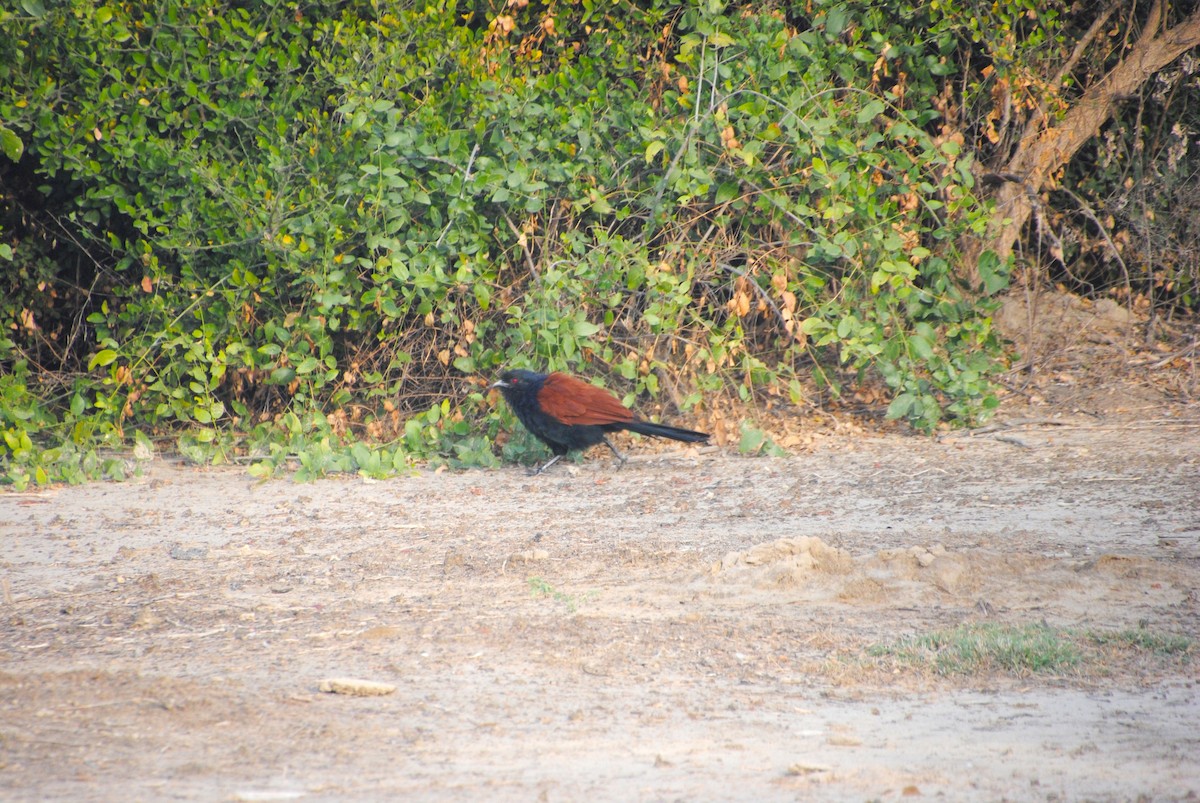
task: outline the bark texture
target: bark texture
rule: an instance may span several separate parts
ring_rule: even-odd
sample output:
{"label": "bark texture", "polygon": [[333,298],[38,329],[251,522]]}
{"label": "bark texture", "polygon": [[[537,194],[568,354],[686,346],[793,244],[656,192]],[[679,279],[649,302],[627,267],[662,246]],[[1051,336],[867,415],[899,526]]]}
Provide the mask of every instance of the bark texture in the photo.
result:
{"label": "bark texture", "polygon": [[[1140,36],[1123,60],[1100,80],[1087,89],[1079,99],[1061,118],[1049,125],[1044,124],[1046,117],[1030,125],[1002,172],[1008,179],[996,189],[997,214],[976,256],[984,249],[994,250],[1003,261],[1009,257],[1035,207],[1037,195],[1051,184],[1052,178],[1088,140],[1097,135],[1104,124],[1112,117],[1119,102],[1137,91],[1144,83],[1187,51],[1200,45],[1200,6],[1175,27],[1162,30],[1165,0],[1157,0]],[[968,280],[977,287],[978,274],[972,258]]]}

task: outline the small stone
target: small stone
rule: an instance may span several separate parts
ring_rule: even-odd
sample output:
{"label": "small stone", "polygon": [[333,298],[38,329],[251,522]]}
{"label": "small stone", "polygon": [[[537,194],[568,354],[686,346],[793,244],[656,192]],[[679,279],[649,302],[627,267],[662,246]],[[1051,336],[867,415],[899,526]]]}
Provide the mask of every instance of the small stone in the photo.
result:
{"label": "small stone", "polygon": [[172,559],[179,560],[202,560],[208,557],[209,551],[207,547],[199,546],[186,547],[179,545],[175,545],[169,549],[169,554]]}
{"label": "small stone", "polygon": [[516,563],[531,563],[549,560],[550,555],[549,550],[542,548],[536,548],[520,551],[512,554],[509,559],[509,562]]}
{"label": "small stone", "polygon": [[135,617],[132,624],[134,629],[148,629],[156,627],[164,622],[163,618],[156,613],[151,607],[148,606],[141,609]]}
{"label": "small stone", "polygon": [[396,691],[396,686],[392,684],[352,678],[332,678],[321,681],[318,688],[320,692],[357,696],[381,696],[391,694]]}

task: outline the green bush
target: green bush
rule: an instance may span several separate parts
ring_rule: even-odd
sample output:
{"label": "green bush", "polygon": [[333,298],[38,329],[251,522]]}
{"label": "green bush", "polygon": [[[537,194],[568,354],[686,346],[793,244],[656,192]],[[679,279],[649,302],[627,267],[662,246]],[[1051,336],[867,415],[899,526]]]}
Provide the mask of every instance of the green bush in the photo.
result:
{"label": "green bush", "polygon": [[[75,380],[84,409],[56,408],[65,424],[86,415],[122,438],[129,430],[170,437],[195,460],[249,458],[263,474],[282,466],[387,473],[418,459],[487,465],[502,421],[481,392],[486,379],[508,363],[556,369],[588,364],[634,395],[659,393],[668,377],[686,409],[720,392],[750,403],[763,394],[800,400],[811,380],[836,394],[847,380],[885,382],[893,399],[887,414],[928,430],[944,419],[975,422],[996,404],[987,377],[998,363],[988,306],[963,295],[953,280],[956,241],[982,226],[987,211],[974,195],[971,160],[934,107],[955,45],[944,21],[888,15],[871,4],[818,2],[807,27],[790,23],[784,6],[751,15],[715,4],[683,10],[660,1],[632,8],[531,6],[499,13],[468,4],[259,3],[241,7],[200,0],[163,0],[154,5],[26,4],[3,20],[12,37],[0,92],[0,118],[27,146],[15,169],[31,172],[86,257],[86,358],[60,366]],[[30,345],[16,338],[0,358],[14,366]],[[16,231],[11,205],[0,224]]]}

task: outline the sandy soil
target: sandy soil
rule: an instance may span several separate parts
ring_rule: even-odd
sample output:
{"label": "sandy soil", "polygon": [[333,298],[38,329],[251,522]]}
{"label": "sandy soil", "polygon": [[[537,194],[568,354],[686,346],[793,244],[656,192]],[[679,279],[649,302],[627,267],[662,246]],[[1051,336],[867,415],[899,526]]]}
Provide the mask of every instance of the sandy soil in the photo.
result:
{"label": "sandy soil", "polygon": [[[944,677],[868,656],[870,646],[970,622],[1037,623],[1102,630],[1144,627],[1200,640],[1200,407],[1117,403],[1005,411],[1006,427],[941,440],[860,434],[822,437],[811,452],[786,459],[739,458],[727,450],[640,452],[621,471],[600,451],[534,479],[521,470],[427,473],[391,480],[255,481],[239,470],[197,470],[160,458],[130,482],[0,495],[0,798],[7,800],[834,800],[915,797],[955,800],[1172,800],[1200,796],[1200,671],[1197,659],[1123,653],[1064,675],[979,674]],[[395,686],[384,696],[323,693],[321,682],[351,677]]]}

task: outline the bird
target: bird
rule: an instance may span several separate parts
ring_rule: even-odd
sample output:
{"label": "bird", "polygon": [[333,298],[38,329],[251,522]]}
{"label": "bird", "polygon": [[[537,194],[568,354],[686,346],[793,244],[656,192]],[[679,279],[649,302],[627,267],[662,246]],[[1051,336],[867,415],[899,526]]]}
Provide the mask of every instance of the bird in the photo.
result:
{"label": "bird", "polygon": [[585,449],[603,442],[623,465],[626,459],[606,437],[608,433],[625,430],[649,436],[667,438],[685,442],[706,442],[710,436],[706,433],[645,421],[638,418],[611,393],[581,379],[562,373],[543,374],[523,369],[512,369],[504,372],[489,388],[500,390],[510,407],[526,429],[550,448],[554,455],[549,461],[530,473],[534,475],[543,473],[570,451]]}

